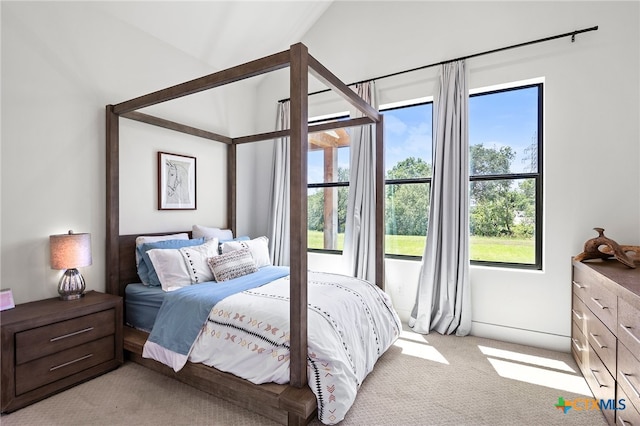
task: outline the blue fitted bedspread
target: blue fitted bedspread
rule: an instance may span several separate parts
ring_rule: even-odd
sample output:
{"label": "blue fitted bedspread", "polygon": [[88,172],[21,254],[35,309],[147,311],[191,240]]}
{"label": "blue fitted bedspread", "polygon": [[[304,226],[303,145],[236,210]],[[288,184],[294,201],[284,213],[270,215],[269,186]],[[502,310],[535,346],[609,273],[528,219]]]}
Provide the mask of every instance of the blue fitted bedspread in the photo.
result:
{"label": "blue fitted bedspread", "polygon": [[152,328],[159,310],[166,294],[161,287],[152,287],[139,283],[133,283],[127,285],[125,289],[125,318],[126,324],[140,330],[150,332]]}

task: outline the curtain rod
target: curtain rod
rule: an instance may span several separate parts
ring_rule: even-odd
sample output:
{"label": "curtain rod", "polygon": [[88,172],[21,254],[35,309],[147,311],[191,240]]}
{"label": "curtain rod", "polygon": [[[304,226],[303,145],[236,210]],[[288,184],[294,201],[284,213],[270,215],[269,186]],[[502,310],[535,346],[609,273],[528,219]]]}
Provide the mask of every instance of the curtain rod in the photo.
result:
{"label": "curtain rod", "polygon": [[[383,79],[432,67],[448,63],[467,59],[503,51],[526,46],[571,36],[571,42],[575,42],[575,36],[582,33],[599,30],[597,25],[592,27],[586,28],[552,36],[499,48],[493,49],[452,59],[442,61],[406,70],[396,72],[377,77],[359,81],[348,84],[351,85],[360,84],[369,81]],[[325,89],[307,94],[310,96],[331,91],[331,89]],[[291,99],[290,98],[278,100],[280,103]]]}

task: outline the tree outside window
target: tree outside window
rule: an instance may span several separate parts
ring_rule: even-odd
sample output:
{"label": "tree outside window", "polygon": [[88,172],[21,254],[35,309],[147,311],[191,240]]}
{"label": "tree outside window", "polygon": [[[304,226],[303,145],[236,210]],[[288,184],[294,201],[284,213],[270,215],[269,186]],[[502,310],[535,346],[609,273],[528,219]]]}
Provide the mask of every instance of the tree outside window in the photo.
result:
{"label": "tree outside window", "polygon": [[[541,171],[542,83],[510,89],[472,95],[469,102],[470,184],[470,256],[472,263],[541,268],[541,204],[542,176]],[[385,115],[385,243],[386,255],[394,257],[417,258],[423,255],[426,240],[430,202],[432,135],[432,103],[423,101],[380,111]],[[309,136],[309,249],[340,251],[344,237],[349,173],[349,153],[348,132],[338,134],[334,131]]]}

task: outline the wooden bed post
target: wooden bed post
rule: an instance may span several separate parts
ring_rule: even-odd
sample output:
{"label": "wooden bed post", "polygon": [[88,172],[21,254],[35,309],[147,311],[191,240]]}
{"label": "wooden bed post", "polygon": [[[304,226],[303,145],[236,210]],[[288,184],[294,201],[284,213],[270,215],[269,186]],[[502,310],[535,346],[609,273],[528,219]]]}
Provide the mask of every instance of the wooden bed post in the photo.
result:
{"label": "wooden bed post", "polygon": [[237,194],[236,189],[236,167],[237,145],[233,142],[227,146],[227,227],[232,230],[233,234],[237,236],[236,221],[236,198]]}
{"label": "wooden bed post", "polygon": [[300,388],[307,385],[307,223],[307,160],[308,138],[308,52],[306,46],[299,43],[291,46],[290,73],[290,155],[290,211],[290,326],[290,384]]}
{"label": "wooden bed post", "polygon": [[113,105],[107,105],[106,108],[106,260],[105,269],[106,275],[105,288],[106,292],[111,294],[120,295],[119,276],[119,243],[118,239],[119,235],[119,116],[114,113]]}
{"label": "wooden bed post", "polygon": [[384,270],[385,254],[385,191],[384,152],[383,129],[383,116],[381,115],[375,125],[375,145],[376,159],[375,180],[376,184],[375,189],[376,209],[375,218],[375,243],[376,247],[375,282],[383,291],[385,287],[385,274]]}

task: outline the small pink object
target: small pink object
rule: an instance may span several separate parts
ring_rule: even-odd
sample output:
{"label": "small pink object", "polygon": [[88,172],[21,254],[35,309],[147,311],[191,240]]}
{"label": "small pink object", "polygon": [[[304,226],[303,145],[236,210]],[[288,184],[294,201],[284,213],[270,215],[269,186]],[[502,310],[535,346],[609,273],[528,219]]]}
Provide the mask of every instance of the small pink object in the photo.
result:
{"label": "small pink object", "polygon": [[11,289],[1,289],[0,292],[0,311],[11,309],[15,307],[14,301]]}

